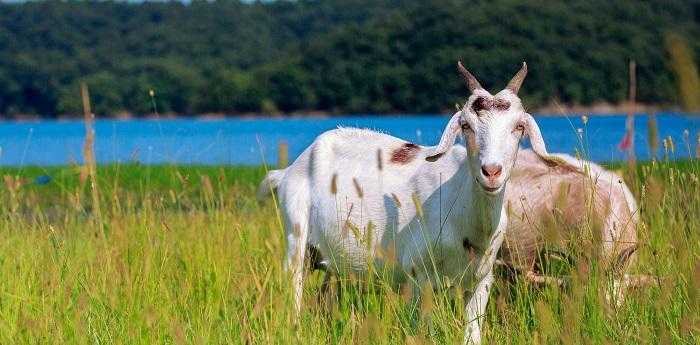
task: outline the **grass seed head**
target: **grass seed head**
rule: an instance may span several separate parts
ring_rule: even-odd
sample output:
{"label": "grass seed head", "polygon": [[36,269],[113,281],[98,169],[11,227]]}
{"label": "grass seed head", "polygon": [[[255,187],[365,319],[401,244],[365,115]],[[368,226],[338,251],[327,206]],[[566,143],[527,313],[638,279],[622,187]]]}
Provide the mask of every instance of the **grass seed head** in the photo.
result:
{"label": "grass seed head", "polygon": [[337,173],[334,173],[331,180],[330,187],[330,192],[332,195],[336,195],[337,193]]}
{"label": "grass seed head", "polygon": [[414,204],[416,211],[416,213],[419,219],[423,219],[423,211],[422,204],[418,195],[414,192],[413,194],[412,192],[412,200]]}
{"label": "grass seed head", "polygon": [[376,229],[376,227],[370,219],[367,224],[365,228],[364,241],[367,249],[370,250],[373,244],[373,236]]}
{"label": "grass seed head", "polygon": [[210,179],[208,175],[202,175],[201,178],[201,183],[206,196],[210,197],[213,196],[214,192],[213,186]]}
{"label": "grass seed head", "polygon": [[364,195],[363,189],[356,178],[353,178],[352,180],[357,194],[360,199],[363,199]]}
{"label": "grass seed head", "polygon": [[397,195],[393,193],[391,194],[392,196],[393,202],[394,202],[397,208],[401,208],[402,205]]}
{"label": "grass seed head", "polygon": [[352,232],[355,239],[361,239],[361,233],[359,227],[349,220],[347,220],[344,225],[344,233],[347,238],[348,230]]}

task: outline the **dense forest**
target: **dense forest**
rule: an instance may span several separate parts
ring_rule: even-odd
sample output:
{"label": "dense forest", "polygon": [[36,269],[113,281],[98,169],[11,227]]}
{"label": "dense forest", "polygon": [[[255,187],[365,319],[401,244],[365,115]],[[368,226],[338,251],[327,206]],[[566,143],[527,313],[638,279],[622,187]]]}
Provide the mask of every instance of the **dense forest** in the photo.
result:
{"label": "dense forest", "polygon": [[144,3],[63,1],[0,3],[0,114],[5,117],[29,114],[51,117],[80,113],[79,83],[83,81],[89,85],[95,113],[99,116],[113,116],[126,113],[144,115],[154,112],[181,114],[222,113],[282,113],[319,111],[337,113],[437,112],[452,107],[467,94],[454,66],[460,58],[488,89],[501,89],[525,59],[531,70],[522,92],[528,106],[539,106],[554,100],[567,104],[589,104],[600,101],[618,103],[626,97],[628,62],[633,58],[638,64],[638,100],[647,103],[672,105],[680,101],[666,43],[669,33],[685,39],[697,64],[700,52],[700,1],[664,0],[634,2],[597,0],[559,2],[502,0],[483,1],[417,0],[305,0],[240,3],[235,1],[149,2]]}

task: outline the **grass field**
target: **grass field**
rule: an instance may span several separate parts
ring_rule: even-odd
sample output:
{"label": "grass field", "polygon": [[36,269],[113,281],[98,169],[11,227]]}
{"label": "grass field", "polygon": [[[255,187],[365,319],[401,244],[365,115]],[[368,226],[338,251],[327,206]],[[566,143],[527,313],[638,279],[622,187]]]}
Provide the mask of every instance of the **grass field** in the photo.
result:
{"label": "grass field", "polygon": [[[114,165],[98,167],[98,184],[101,218],[95,211],[85,174],[79,167],[0,169],[4,179],[0,224],[0,344],[58,344],[317,344],[340,343],[404,344],[458,343],[463,336],[463,300],[425,289],[420,307],[412,305],[410,295],[377,278],[370,282],[342,281],[345,288],[336,303],[318,299],[322,274],[313,272],[306,285],[305,307],[298,328],[292,325],[291,289],[281,266],[285,242],[272,201],[258,203],[254,193],[264,173],[263,168]],[[498,282],[489,304],[484,338],[488,344],[698,344],[700,338],[700,160],[673,163],[642,164],[628,181],[641,203],[639,260],[633,271],[662,277],[656,284],[630,293],[625,303],[618,308],[606,305],[602,291],[605,279],[593,263],[578,264],[571,270],[572,284],[565,290],[552,287],[535,289],[522,282]]]}

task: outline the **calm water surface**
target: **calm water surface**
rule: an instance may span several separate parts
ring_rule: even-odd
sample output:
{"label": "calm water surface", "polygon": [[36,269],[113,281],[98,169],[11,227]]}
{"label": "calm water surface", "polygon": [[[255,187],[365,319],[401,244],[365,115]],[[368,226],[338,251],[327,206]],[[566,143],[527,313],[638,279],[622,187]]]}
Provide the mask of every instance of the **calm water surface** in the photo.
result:
{"label": "calm water surface", "polygon": [[[322,132],[342,125],[375,129],[422,145],[435,145],[449,116],[401,116],[384,117],[360,116],[327,118],[259,119],[234,119],[206,120],[193,118],[160,120],[97,120],[96,125],[96,155],[99,163],[121,162],[197,164],[237,164],[258,165],[264,161],[275,163],[277,158],[277,142],[284,141],[288,143],[291,158],[295,158]],[[11,166],[42,165],[62,165],[82,162],[82,147],[84,139],[84,126],[82,121],[0,122],[0,165]],[[550,152],[574,153],[576,149],[586,151],[588,156],[595,161],[612,161],[624,159],[624,154],[617,147],[625,132],[625,117],[621,115],[591,117],[585,126],[580,117],[536,117]],[[700,118],[676,113],[657,114],[659,134],[661,138],[672,136],[676,149],[673,158],[685,158],[694,153],[700,126]],[[636,130],[635,143],[638,159],[648,159],[651,155],[647,141],[647,115],[638,115],[635,121]],[[663,145],[659,145],[660,157],[664,154]],[[577,134],[580,127],[582,135]]]}

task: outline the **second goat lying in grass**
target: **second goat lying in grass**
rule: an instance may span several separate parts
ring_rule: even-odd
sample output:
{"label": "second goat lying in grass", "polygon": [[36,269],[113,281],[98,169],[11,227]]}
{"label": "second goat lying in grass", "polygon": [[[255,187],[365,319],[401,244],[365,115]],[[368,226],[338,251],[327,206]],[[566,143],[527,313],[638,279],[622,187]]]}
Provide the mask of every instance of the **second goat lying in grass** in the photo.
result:
{"label": "second goat lying in grass", "polygon": [[[385,134],[359,129],[338,129],[324,133],[287,169],[270,172],[261,185],[263,193],[277,188],[283,216],[288,246],[285,268],[291,273],[297,313],[301,309],[304,259],[307,243],[316,248],[328,263],[328,270],[337,274],[352,272],[361,274],[367,272],[368,264],[397,266],[417,288],[429,282],[436,286],[442,276],[472,292],[466,307],[467,324],[464,343],[481,343],[480,327],[493,281],[493,265],[504,238],[507,222],[504,206],[504,192],[522,137],[529,136],[534,152],[543,160],[557,164],[547,153],[538,127],[533,118],[525,111],[517,94],[527,72],[525,63],[505,89],[494,95],[483,89],[478,82],[460,63],[458,67],[471,93],[466,105],[449,120],[437,147],[422,147]],[[467,146],[467,156],[452,146],[459,135],[464,135]],[[390,261],[383,253],[393,253]]]}
{"label": "second goat lying in grass", "polygon": [[502,261],[512,269],[525,275],[526,279],[534,279],[536,283],[552,282],[560,285],[564,280],[558,278],[542,276],[546,270],[547,262],[542,260],[550,254],[566,253],[566,260],[576,258],[580,261],[596,258],[601,267],[610,273],[614,280],[606,296],[614,303],[622,303],[625,287],[643,284],[647,277],[627,275],[627,268],[633,263],[637,246],[637,226],[639,215],[636,200],[620,176],[594,163],[563,154],[554,154],[565,163],[553,168],[545,164],[531,150],[521,150],[506,191],[506,202],[509,207],[509,228],[502,252]]}

